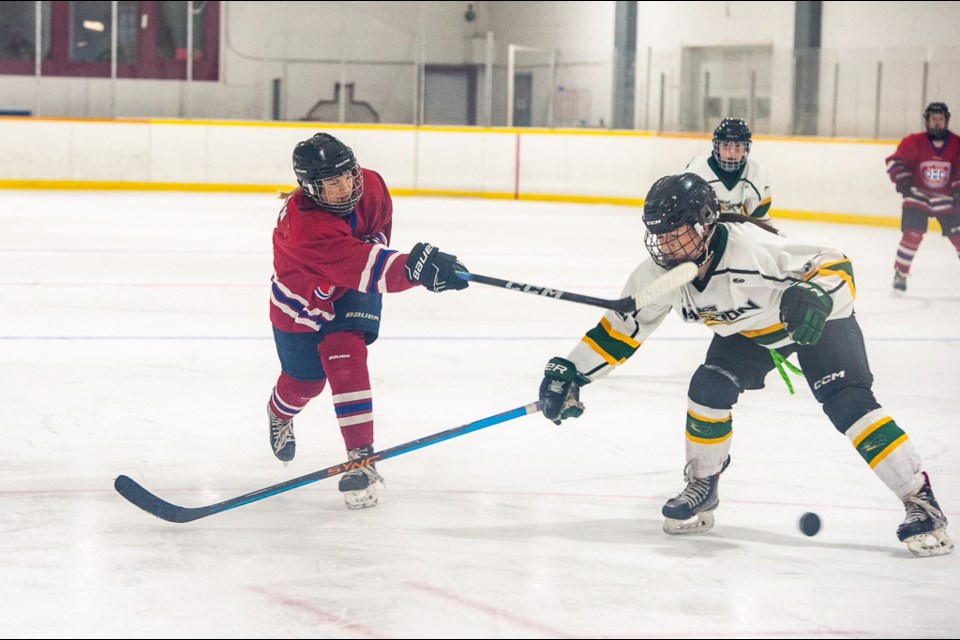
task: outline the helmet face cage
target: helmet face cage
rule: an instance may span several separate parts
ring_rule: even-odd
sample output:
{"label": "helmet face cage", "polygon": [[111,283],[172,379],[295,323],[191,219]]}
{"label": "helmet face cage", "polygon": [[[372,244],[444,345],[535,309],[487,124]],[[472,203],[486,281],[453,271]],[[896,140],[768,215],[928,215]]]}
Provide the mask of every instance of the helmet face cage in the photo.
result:
{"label": "helmet face cage", "polygon": [[686,173],[661,178],[651,188],[645,201],[643,218],[646,229],[644,243],[653,260],[663,268],[671,268],[683,262],[692,261],[700,266],[709,256],[709,246],[719,215],[719,205],[715,192],[705,180],[696,174]]}
{"label": "helmet face cage", "polygon": [[[745,165],[752,143],[752,134],[750,128],[743,119],[725,118],[714,131],[713,144],[713,155],[714,159],[724,171],[732,172],[738,170]],[[724,142],[742,145],[743,154],[736,160],[728,160],[723,158],[721,152],[721,146]]]}
{"label": "helmet face cage", "polygon": [[658,234],[647,231],[644,240],[645,245],[654,262],[662,268],[670,269],[682,263],[691,261],[701,266],[709,254],[707,250],[715,227],[696,223],[689,226],[684,226],[678,229]]}
{"label": "helmet face cage", "polygon": [[339,215],[344,215],[352,212],[363,193],[362,171],[351,149],[335,138],[325,133],[318,133],[308,140],[300,143],[295,147],[293,154],[293,165],[298,183],[309,198],[322,208]]}
{"label": "helmet face cage", "polygon": [[[314,180],[300,181],[300,185],[311,200],[326,210],[341,215],[351,213],[363,194],[363,178],[360,166],[355,164],[353,168],[337,176],[320,180]],[[342,188],[343,194],[339,193]]]}
{"label": "helmet face cage", "polygon": [[[928,135],[935,140],[942,140],[947,138],[948,132],[949,122],[951,114],[947,105],[942,102],[933,102],[928,105],[924,112],[924,119]],[[938,127],[930,128],[930,117],[934,114],[939,114],[943,115],[945,119],[945,123],[942,128]]]}

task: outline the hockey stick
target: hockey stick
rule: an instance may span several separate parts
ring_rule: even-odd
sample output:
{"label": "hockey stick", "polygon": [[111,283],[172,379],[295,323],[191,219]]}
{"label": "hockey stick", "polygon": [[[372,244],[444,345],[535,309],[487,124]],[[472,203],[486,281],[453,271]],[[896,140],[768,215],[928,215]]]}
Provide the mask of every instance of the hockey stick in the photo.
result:
{"label": "hockey stick", "polygon": [[520,407],[377,452],[366,458],[346,462],[208,506],[194,508],[178,506],[157,497],[127,475],[117,476],[114,485],[116,491],[134,505],[155,516],[169,522],[186,523],[260,500],[365,466],[491,426],[541,411],[540,401]]}
{"label": "hockey stick", "polygon": [[497,278],[474,273],[457,272],[458,277],[464,280],[547,297],[601,307],[626,314],[634,312],[665,294],[690,282],[696,277],[698,268],[693,262],[687,262],[681,264],[662,275],[634,296],[617,299],[605,299]]}

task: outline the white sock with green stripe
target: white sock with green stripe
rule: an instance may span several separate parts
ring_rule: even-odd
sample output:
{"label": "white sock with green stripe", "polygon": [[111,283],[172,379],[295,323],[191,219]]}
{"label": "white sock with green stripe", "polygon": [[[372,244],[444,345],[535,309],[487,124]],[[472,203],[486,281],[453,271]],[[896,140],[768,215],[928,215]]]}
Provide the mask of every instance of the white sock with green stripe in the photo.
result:
{"label": "white sock with green stripe", "polygon": [[686,451],[687,461],[691,466],[692,478],[704,478],[718,473],[729,455],[732,441],[732,412],[728,409],[713,409],[688,400],[688,410],[686,418]]}
{"label": "white sock with green stripe", "polygon": [[882,409],[875,409],[858,420],[847,430],[846,434],[862,457],[881,479],[901,500],[916,493],[924,484],[924,479],[920,471],[920,460],[906,434]]}

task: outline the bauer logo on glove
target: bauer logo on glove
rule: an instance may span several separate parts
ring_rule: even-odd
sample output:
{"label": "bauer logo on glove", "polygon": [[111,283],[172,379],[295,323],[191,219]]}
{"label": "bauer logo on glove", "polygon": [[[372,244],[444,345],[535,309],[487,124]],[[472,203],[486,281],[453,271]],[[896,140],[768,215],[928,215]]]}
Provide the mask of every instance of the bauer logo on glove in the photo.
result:
{"label": "bauer logo on glove", "polygon": [[584,405],[579,402],[579,388],[590,381],[584,376],[579,374],[574,363],[563,358],[554,357],[545,365],[545,376],[541,384],[539,395],[542,405],[543,415],[558,425],[565,419],[578,417],[584,412]]}
{"label": "bauer logo on glove", "polygon": [[406,270],[407,278],[412,282],[419,283],[432,292],[439,292],[465,289],[470,284],[457,276],[457,272],[468,272],[467,268],[453,255],[441,252],[435,247],[427,243],[417,243],[410,252],[406,261]]}

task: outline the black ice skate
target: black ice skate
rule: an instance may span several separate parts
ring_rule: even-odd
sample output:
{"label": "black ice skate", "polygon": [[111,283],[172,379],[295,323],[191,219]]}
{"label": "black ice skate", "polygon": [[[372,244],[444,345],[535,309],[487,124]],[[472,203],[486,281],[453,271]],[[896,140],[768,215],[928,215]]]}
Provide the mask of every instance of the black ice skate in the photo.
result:
{"label": "black ice skate", "polygon": [[691,466],[688,462],[684,475],[688,485],[678,496],[667,501],[661,510],[665,518],[662,531],[670,535],[702,533],[710,530],[714,524],[713,511],[719,506],[718,487],[719,476],[729,465],[731,456],[728,456],[719,472],[706,478],[692,478],[691,473]]}
{"label": "black ice skate", "polygon": [[903,500],[906,511],[906,518],[897,530],[899,540],[905,543],[912,555],[924,557],[948,554],[953,550],[954,546],[946,531],[947,519],[940,508],[933,494],[927,474],[923,472],[925,483],[917,493]]}
{"label": "black ice skate", "polygon": [[283,420],[274,413],[268,402],[268,411],[269,427],[271,447],[275,456],[285,463],[290,461],[294,458],[296,444],[293,429],[293,419]]}
{"label": "black ice skate", "polygon": [[[339,491],[343,493],[346,506],[350,509],[361,509],[373,507],[378,504],[378,486],[384,483],[382,476],[377,472],[374,464],[369,464],[345,473],[339,481]],[[349,450],[348,455],[349,460],[354,461],[368,457],[375,452],[372,444],[365,447]]]}
{"label": "black ice skate", "polygon": [[892,292],[895,297],[900,297],[906,292],[907,286],[906,275],[899,270],[895,270],[893,282],[893,290]]}

